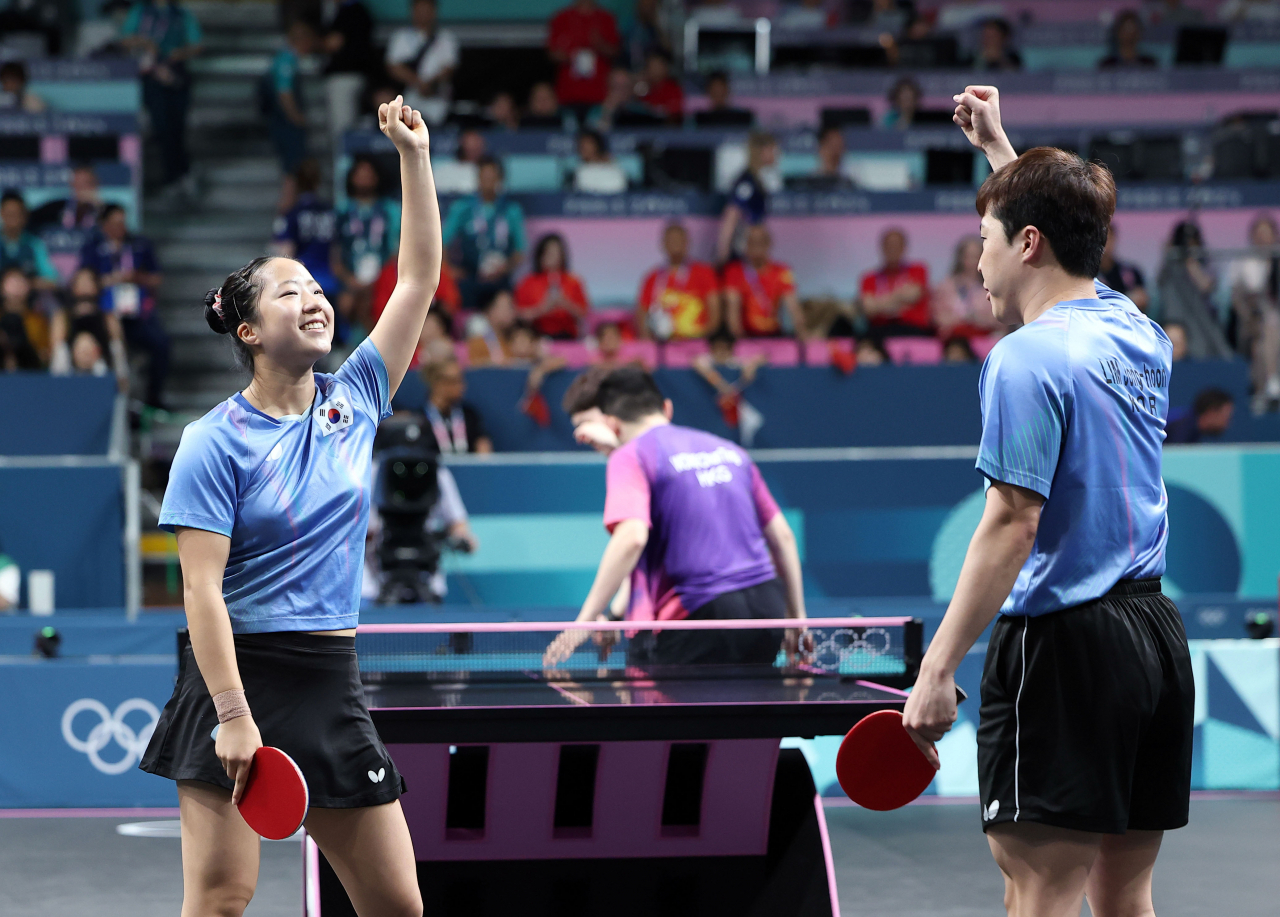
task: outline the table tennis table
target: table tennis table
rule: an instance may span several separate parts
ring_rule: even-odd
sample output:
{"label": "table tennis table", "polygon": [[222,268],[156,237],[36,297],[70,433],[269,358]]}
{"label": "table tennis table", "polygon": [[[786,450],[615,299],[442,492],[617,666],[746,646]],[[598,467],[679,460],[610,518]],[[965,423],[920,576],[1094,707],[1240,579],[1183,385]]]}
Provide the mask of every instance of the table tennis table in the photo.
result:
{"label": "table tennis table", "polygon": [[[901,709],[920,660],[921,624],[909,618],[808,619],[803,653],[788,657],[776,621],[567,624],[551,622],[360,626],[356,642],[367,700],[376,727],[408,786],[401,802],[412,835],[426,914],[572,917],[723,914],[836,917],[840,914],[823,809],[802,752],[779,747],[781,738],[844,734],[862,717],[883,709]],[[712,641],[729,630],[769,635],[775,658],[668,664],[637,647],[679,630],[705,630]],[[306,841],[304,861],[306,917],[342,917],[355,914],[340,883],[313,842]],[[580,633],[584,643],[557,664],[547,664],[547,647],[566,627]],[[593,638],[605,633],[617,642],[601,647]]]}

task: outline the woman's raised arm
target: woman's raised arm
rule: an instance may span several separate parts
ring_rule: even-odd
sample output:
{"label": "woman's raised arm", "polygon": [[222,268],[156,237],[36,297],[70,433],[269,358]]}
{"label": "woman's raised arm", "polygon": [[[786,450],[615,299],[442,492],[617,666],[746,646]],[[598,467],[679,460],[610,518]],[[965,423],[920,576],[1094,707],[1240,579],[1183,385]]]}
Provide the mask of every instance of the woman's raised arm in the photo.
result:
{"label": "woman's raised arm", "polygon": [[370,336],[386,364],[390,393],[395,394],[413,358],[428,310],[439,283],[443,250],[440,212],[430,163],[428,131],[420,113],[404,105],[401,97],[379,108],[379,127],[395,145],[400,155],[403,210],[398,261],[398,280],[385,309]]}

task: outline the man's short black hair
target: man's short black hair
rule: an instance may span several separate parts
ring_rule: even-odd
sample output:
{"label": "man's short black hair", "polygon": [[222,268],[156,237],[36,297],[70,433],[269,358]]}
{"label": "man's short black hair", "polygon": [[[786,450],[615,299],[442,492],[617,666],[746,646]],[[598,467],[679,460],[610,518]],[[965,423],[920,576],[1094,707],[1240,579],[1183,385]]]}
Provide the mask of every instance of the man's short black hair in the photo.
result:
{"label": "man's short black hair", "polygon": [[722,323],[720,326],[707,337],[708,344],[720,343],[724,343],[732,347],[736,342],[736,338],[726,325]]}
{"label": "man's short black hair", "polygon": [[622,421],[630,423],[664,410],[665,398],[650,373],[638,367],[623,367],[613,371],[600,382],[597,398],[597,405],[603,413]]}
{"label": "man's short black hair", "polygon": [[1229,404],[1234,404],[1234,397],[1228,392],[1218,387],[1211,387],[1203,390],[1197,394],[1193,404],[1193,414],[1198,417]]}
{"label": "man's short black hair", "polygon": [[118,212],[123,214],[125,211],[123,206],[117,203],[107,203],[102,209],[99,216],[99,220],[104,223],[112,216]]}
{"label": "man's short black hair", "polygon": [[603,367],[597,366],[587,368],[571,382],[566,390],[562,403],[565,413],[571,416],[598,407],[600,383],[613,371]]}
{"label": "man's short black hair", "polygon": [[13,188],[4,190],[0,197],[0,206],[11,201],[16,201],[26,207],[25,199],[21,193]]}
{"label": "man's short black hair", "polygon": [[484,154],[477,161],[477,169],[483,168],[487,166],[491,166],[497,169],[500,177],[505,178],[505,167],[501,159],[491,154]]}
{"label": "man's short black hair", "polygon": [[993,172],[984,182],[977,195],[976,208],[980,217],[988,214],[1001,223],[1008,241],[1028,225],[1036,227],[1048,243],[1053,255],[1066,273],[1074,277],[1093,279],[1098,273],[1116,202],[1116,189],[1113,177],[1105,166],[1096,162],[1086,162],[1075,154],[1049,147],[1038,147],[1024,153],[1014,161]]}

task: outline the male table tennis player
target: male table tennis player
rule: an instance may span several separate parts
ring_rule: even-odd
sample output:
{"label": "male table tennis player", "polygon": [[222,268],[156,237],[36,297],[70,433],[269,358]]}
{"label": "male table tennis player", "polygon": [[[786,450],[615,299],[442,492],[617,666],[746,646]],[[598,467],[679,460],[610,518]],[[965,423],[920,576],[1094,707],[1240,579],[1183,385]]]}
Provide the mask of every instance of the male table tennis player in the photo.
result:
{"label": "male table tennis player", "polygon": [[983,672],[978,751],[982,813],[987,839],[1006,882],[1005,906],[1013,917],[1078,917],[1086,895],[1095,916],[1152,915],[1151,878],[1163,832],[1188,823],[1194,689],[1188,648],[1179,612],[1160,590],[1167,541],[1166,496],[1160,472],[1171,360],[1170,340],[1127,299],[1095,281],[1115,202],[1114,182],[1105,168],[1056,149],[1038,148],[1016,156],[1001,127],[996,88],[972,86],[956,98],[955,120],[994,167],[976,198],[984,243],[979,268],[997,320],[1023,326],[997,343],[983,367],[980,388],[983,427],[977,467],[988,480],[985,511],[969,547],[951,604],[927,652],[904,714],[905,726],[928,757],[956,717],[955,668],[997,612]]}
{"label": "male table tennis player", "polygon": [[[626,618],[643,621],[685,619],[805,618],[800,562],[795,537],[751,459],[739,446],[711,434],[671,424],[671,408],[649,373],[635,366],[613,370],[600,381],[595,400],[601,419],[620,444],[609,454],[604,522],[611,535],[592,586],[578,616],[579,621],[607,620],[610,601],[628,576],[632,582]],[[754,631],[663,631],[649,644],[650,662],[661,664],[726,663],[771,663],[776,657],[783,634],[768,628]],[[590,635],[584,631],[566,631],[547,652],[548,662],[562,661]]]}

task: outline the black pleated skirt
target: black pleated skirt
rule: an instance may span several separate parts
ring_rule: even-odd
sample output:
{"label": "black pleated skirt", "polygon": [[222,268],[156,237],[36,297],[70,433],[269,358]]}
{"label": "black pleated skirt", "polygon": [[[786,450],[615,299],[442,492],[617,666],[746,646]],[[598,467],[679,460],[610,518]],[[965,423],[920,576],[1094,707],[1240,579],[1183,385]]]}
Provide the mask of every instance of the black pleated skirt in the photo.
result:
{"label": "black pleated skirt", "polygon": [[[383,804],[397,799],[404,790],[403,780],[376,732],[366,705],[357,662],[354,637],[281,632],[235,636],[235,650],[246,697],[264,744],[282,749],[296,761],[308,784],[311,806],[322,808],[349,808]],[[175,691],[165,707],[140,765],[141,770],[174,780],[196,780],[230,789],[234,786],[214,752],[218,716],[189,644],[182,654]]]}

